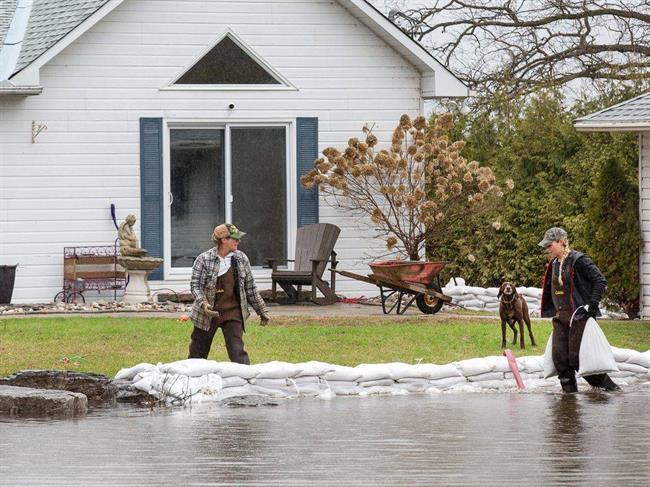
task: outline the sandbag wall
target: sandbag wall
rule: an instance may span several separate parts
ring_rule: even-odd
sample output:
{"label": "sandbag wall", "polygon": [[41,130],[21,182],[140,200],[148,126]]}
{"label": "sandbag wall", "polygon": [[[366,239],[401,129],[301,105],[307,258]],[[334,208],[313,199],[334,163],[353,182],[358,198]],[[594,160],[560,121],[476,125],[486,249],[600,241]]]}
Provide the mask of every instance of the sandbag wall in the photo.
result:
{"label": "sandbag wall", "polygon": [[[171,363],[155,365],[144,363],[119,371],[115,378],[130,381],[135,388],[167,402],[181,404],[220,401],[231,397],[258,395],[280,398],[317,396],[327,398],[337,395],[359,395],[455,392],[467,392],[491,390],[513,390],[516,384],[505,356],[491,356],[460,361],[442,365],[393,363],[379,364],[362,364],[355,367],[340,366],[316,361],[294,364],[276,361],[252,366],[199,359],[189,359]],[[632,350],[612,347],[619,371],[609,375],[620,384],[650,380],[650,350],[643,353]],[[517,359],[517,366],[527,389],[546,387],[559,387],[557,379],[543,379],[543,356],[524,356]]]}
{"label": "sandbag wall", "polygon": [[[485,288],[473,286],[467,286],[463,278],[456,278],[450,280],[441,291],[452,298],[452,303],[471,310],[483,310],[498,313],[499,307],[499,297],[498,299],[499,288],[493,287]],[[517,287],[517,292],[524,297],[528,306],[530,317],[539,317],[540,303],[542,292],[541,288],[529,287]]]}

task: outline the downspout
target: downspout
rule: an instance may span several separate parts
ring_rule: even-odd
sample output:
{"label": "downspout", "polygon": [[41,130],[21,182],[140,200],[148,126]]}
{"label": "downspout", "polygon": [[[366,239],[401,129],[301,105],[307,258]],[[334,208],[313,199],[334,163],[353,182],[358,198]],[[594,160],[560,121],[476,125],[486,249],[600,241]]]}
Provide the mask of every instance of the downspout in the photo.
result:
{"label": "downspout", "polygon": [[19,0],[17,5],[3,44],[0,48],[0,82],[8,80],[15,71],[22,47],[33,4],[33,0]]}

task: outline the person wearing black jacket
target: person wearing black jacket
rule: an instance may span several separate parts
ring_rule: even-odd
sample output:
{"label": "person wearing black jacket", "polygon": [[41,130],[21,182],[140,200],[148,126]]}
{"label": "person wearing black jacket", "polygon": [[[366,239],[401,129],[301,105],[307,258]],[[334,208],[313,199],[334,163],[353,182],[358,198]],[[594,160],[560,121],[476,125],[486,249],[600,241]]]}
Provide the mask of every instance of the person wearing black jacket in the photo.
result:
{"label": "person wearing black jacket", "polygon": [[[541,311],[542,317],[553,317],[552,356],[563,391],[568,393],[577,392],[576,372],[579,367],[579,353],[582,337],[588,318],[601,316],[599,302],[606,288],[607,281],[595,263],[586,254],[569,249],[567,232],[558,226],[547,230],[543,239],[537,244],[546,249],[550,259],[545,271],[542,288]],[[606,373],[583,377],[592,386],[611,391],[621,390]]]}

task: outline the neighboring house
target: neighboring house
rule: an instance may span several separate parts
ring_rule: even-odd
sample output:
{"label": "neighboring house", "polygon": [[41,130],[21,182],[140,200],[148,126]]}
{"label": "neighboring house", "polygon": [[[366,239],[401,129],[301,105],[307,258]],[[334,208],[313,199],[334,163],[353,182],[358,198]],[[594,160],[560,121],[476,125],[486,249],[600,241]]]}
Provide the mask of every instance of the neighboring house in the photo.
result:
{"label": "neighboring house", "polygon": [[576,130],[581,131],[613,132],[617,131],[638,132],[639,136],[639,181],[640,203],[639,209],[642,244],[640,259],[641,298],[640,314],[642,319],[650,319],[650,92],[635,98],[578,119],[574,123]]}
{"label": "neighboring house", "polygon": [[[203,0],[1,0],[0,13],[0,264],[19,264],[13,302],[49,302],[63,284],[63,246],[112,244],[117,235],[108,210],[115,203],[119,222],[134,212],[142,246],[164,259],[164,266],[152,274],[152,288],[187,289],[193,257],[211,246],[210,233],[216,224],[229,220],[248,233],[241,247],[250,256],[260,288],[270,287],[270,270],[261,268],[267,257],[292,258],[296,228],[313,222],[333,222],[343,229],[336,248],[342,269],[366,271],[369,258],[386,250],[359,221],[326,205],[315,190],[303,190],[298,177],[312,167],[316,155],[327,146],[343,146],[369,122],[386,146],[402,113],[421,114],[424,100],[440,97],[466,97],[469,91],[457,78],[367,2],[356,0],[229,1]],[[338,279],[337,291],[354,296],[378,292],[359,281]]]}

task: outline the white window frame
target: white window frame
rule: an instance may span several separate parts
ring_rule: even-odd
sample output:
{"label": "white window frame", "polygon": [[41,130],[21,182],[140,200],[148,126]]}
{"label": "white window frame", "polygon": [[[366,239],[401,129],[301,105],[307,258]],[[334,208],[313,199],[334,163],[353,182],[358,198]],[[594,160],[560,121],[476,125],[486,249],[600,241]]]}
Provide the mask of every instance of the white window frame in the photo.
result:
{"label": "white window frame", "polygon": [[[164,266],[165,280],[188,280],[191,276],[191,267],[171,267],[171,209],[170,205],[171,193],[170,173],[171,165],[171,130],[178,129],[215,129],[224,130],[224,148],[225,208],[226,220],[230,221],[232,215],[231,156],[230,129],[244,127],[285,127],[286,159],[285,163],[286,219],[286,240],[287,244],[286,253],[288,259],[294,259],[295,235],[297,226],[296,147],[295,121],[283,119],[249,119],[242,121],[183,119],[176,120],[163,120],[163,178]],[[254,278],[264,278],[270,276],[270,270],[259,267],[253,267]],[[246,232],[245,222],[236,223]]]}
{"label": "white window frame", "polygon": [[[297,87],[292,84],[288,79],[283,76],[228,27],[223,32],[218,35],[215,40],[204,49],[167,84],[158,90],[165,91],[169,90],[176,91],[247,91],[251,90],[260,91],[298,91]],[[226,37],[229,37],[232,41],[273,77],[278,81],[278,85],[268,84],[176,84],[178,80],[193,67],[213,48]]]}

